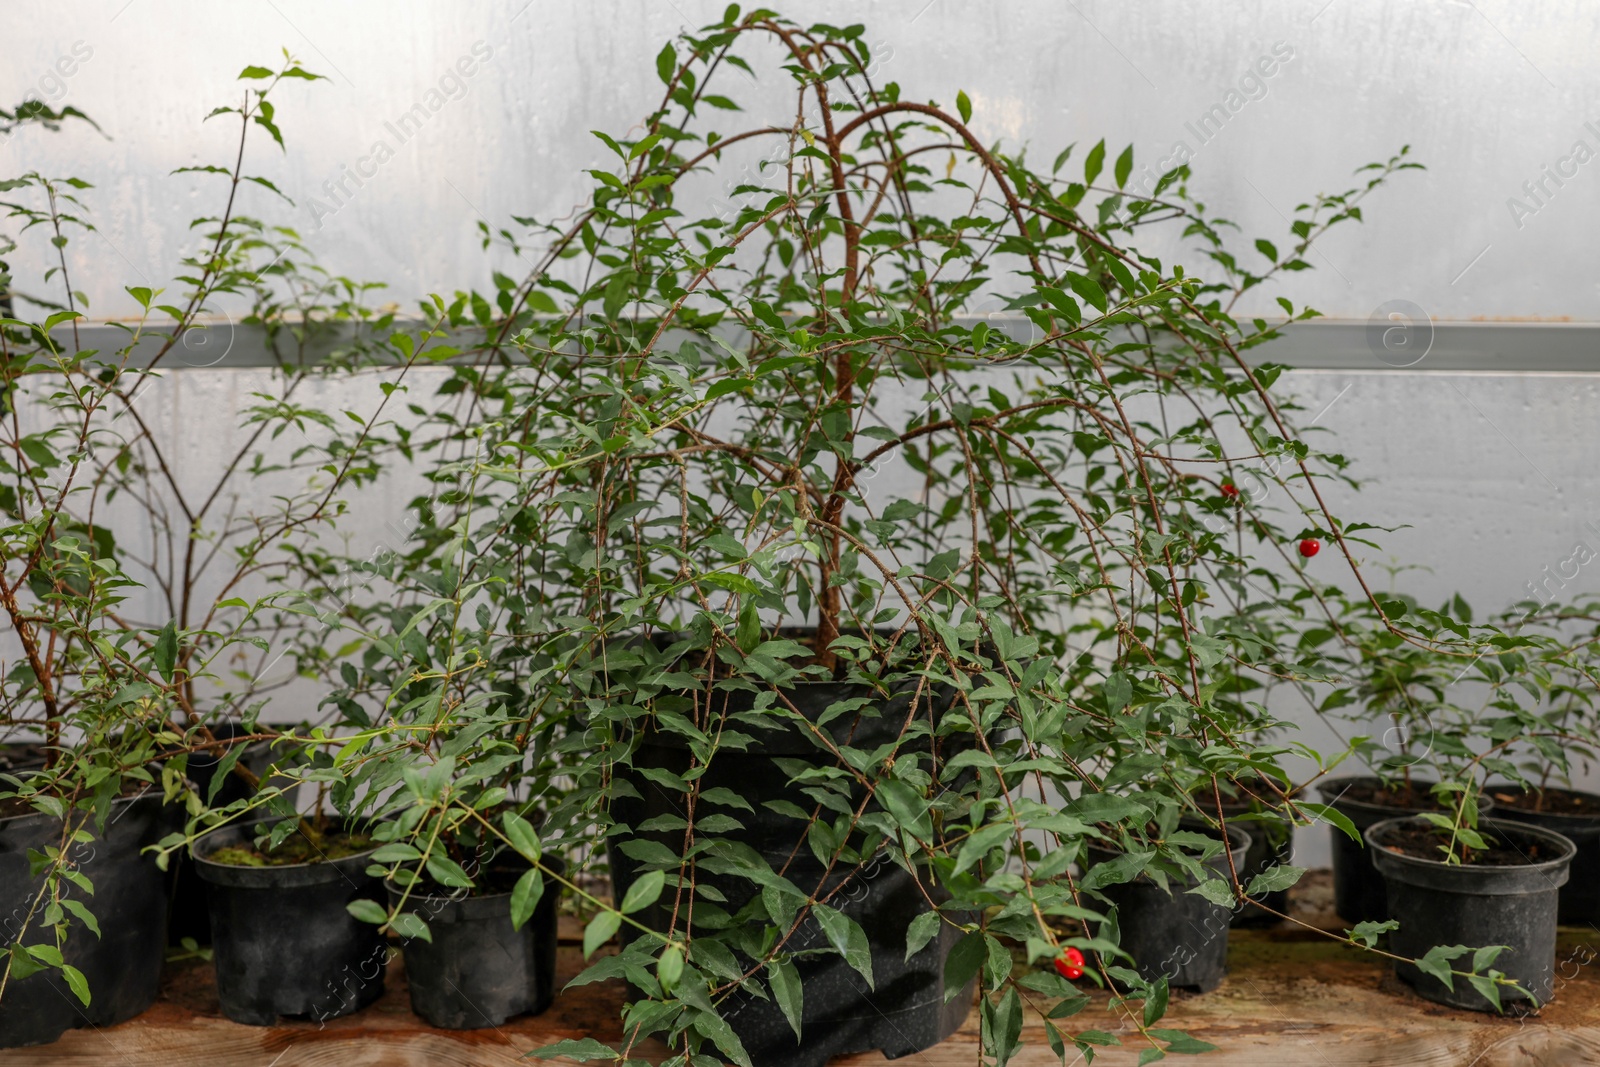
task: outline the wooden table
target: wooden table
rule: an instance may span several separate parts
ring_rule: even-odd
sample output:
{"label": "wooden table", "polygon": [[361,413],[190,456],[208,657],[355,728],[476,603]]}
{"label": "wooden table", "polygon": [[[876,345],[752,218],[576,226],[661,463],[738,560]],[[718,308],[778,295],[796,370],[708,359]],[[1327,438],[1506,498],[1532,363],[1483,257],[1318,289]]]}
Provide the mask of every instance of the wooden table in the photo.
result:
{"label": "wooden table", "polygon": [[[1478,1067],[1600,1065],[1600,931],[1563,929],[1558,956],[1558,995],[1537,1018],[1504,1018],[1443,1008],[1416,997],[1372,957],[1290,927],[1266,932],[1234,932],[1227,979],[1219,989],[1202,997],[1175,992],[1164,1026],[1181,1029],[1220,1048],[1216,1053],[1179,1061],[1206,1067]],[[564,1038],[617,1039],[622,988],[602,983],[564,992],[547,1014],[482,1031],[436,1031],[423,1026],[409,1010],[402,967],[394,964],[383,999],[360,1013],[325,1024],[290,1022],[270,1029],[236,1025],[220,1016],[209,965],[191,964],[171,967],[161,1000],[141,1017],[111,1029],[71,1031],[54,1045],[0,1052],[0,1067],[483,1067],[550,1062],[522,1059],[527,1051]],[[1137,1063],[1138,1036],[1124,1020],[1107,1012],[1104,994],[1072,1021],[1079,1030],[1100,1029],[1123,1035],[1129,1046],[1103,1049],[1094,1062],[1112,1067]],[[980,1063],[976,1011],[962,1031],[945,1043],[903,1062],[921,1067],[973,1067]],[[1295,914],[1316,925],[1333,928],[1327,877],[1318,871],[1296,891]],[[1057,1063],[1036,1024],[1024,1034],[1029,1046],[1011,1062],[1018,1067]],[[580,951],[564,942],[559,963],[564,979],[581,969]],[[876,1053],[835,1061],[851,1065],[887,1063]]]}

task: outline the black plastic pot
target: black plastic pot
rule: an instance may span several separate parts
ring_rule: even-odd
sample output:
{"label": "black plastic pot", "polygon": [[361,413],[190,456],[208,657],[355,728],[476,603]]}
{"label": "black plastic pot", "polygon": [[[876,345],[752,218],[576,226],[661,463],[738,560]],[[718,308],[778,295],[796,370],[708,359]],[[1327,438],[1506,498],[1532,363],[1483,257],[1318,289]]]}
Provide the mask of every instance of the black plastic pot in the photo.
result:
{"label": "black plastic pot", "polygon": [[[753,810],[730,811],[744,827],[716,835],[747,844],[809,896],[833,896],[828,902],[861,925],[871,948],[874,989],[837,954],[805,955],[795,961],[804,988],[800,1043],[775,1000],[735,994],[722,1013],[756,1064],[766,1067],[822,1067],[831,1057],[880,1049],[890,1059],[924,1050],[949,1036],[963,1023],[973,1001],[970,989],[945,1002],[943,991],[944,964],[960,933],[947,923],[924,949],[905,959],[908,924],[930,909],[925,892],[940,900],[936,887],[882,857],[857,867],[839,864],[829,873],[804,842],[807,822],[771,810],[768,801],[783,801],[809,811],[815,802],[793,785],[780,760],[801,760],[829,767],[835,763],[798,725],[777,720],[768,729],[745,718],[735,728],[756,738],[746,751],[721,748],[699,781],[703,792],[724,786],[745,799]],[[813,721],[834,702],[857,698],[869,701],[872,713],[840,715],[821,728],[837,742],[868,750],[895,740],[910,709],[911,689],[885,699],[867,687],[843,682],[813,682],[785,689],[781,698]],[[640,772],[654,768],[680,775],[690,768],[690,752],[675,735],[653,733],[642,737],[625,779],[641,796],[615,799],[612,811],[617,821],[634,828],[657,816],[679,816],[684,796],[664,788]],[[622,848],[627,840],[649,839],[677,852],[682,846],[682,831],[635,834],[613,839],[611,854],[614,889],[620,900],[640,869]],[[757,887],[747,879],[700,869],[698,881],[727,897],[721,907],[734,914],[754,896]],[[792,951],[826,947],[828,941],[813,915],[805,920],[788,944]],[[718,692],[711,697],[715,711],[735,714],[752,710],[754,692]],[[671,893],[636,917],[659,931],[669,928]],[[949,698],[946,693],[937,708],[920,707],[919,716],[937,715]],[[857,785],[852,807],[865,799],[865,790]],[[702,816],[718,809],[702,804]],[[919,751],[929,751],[926,736]]]}
{"label": "black plastic pot", "polygon": [[[1386,901],[1384,881],[1375,868],[1369,851],[1363,842],[1353,840],[1341,830],[1330,827],[1332,838],[1332,865],[1336,914],[1351,924],[1386,921],[1390,916]],[[1359,833],[1384,820],[1416,814],[1434,807],[1413,807],[1372,803],[1345,795],[1353,787],[1382,786],[1381,779],[1369,776],[1327,780],[1316,787],[1323,801],[1350,819]],[[1426,794],[1434,782],[1413,782],[1413,790]],[[1486,814],[1493,806],[1486,796],[1479,801],[1480,814]]]}
{"label": "black plastic pot", "polygon": [[[426,896],[413,889],[405,908],[427,923],[432,941],[411,937],[402,949],[413,1010],[431,1026],[448,1029],[474,1029],[497,1026],[518,1015],[542,1013],[554,999],[559,885],[546,878],[544,892],[530,920],[519,931],[512,928],[510,891],[478,896]],[[387,886],[391,904],[399,904],[403,889],[390,881]]]}
{"label": "black plastic pot", "polygon": [[[1600,921],[1600,815],[1585,815],[1530,811],[1507,803],[1495,805],[1494,812],[1496,818],[1535,826],[1558,833],[1573,842],[1577,850],[1570,864],[1570,877],[1559,893],[1558,922],[1563,925],[1582,925]],[[1600,805],[1600,795],[1564,789],[1553,789],[1546,792],[1579,796]],[[1485,792],[1498,795],[1523,793],[1522,787],[1490,785]]]}
{"label": "black plastic pot", "polygon": [[[51,1042],[70,1028],[112,1026],[142,1013],[157,997],[166,941],[164,877],[153,856],[141,851],[162,838],[160,794],[115,800],[102,831],[91,820],[86,826],[96,840],[69,845],[69,857],[94,888],[92,895],[63,882],[65,896],[81,901],[95,917],[101,932],[98,938],[78,920],[70,927],[63,952],[64,961],[83,973],[92,996],[89,1005],[83,1006],[54,969],[9,981],[0,1000],[0,1048]],[[30,875],[27,852],[62,846],[63,822],[52,816],[36,813],[0,820],[0,906],[7,945],[20,939],[26,944],[55,944],[54,931],[40,928],[40,912],[29,922],[28,915],[45,877]]]}
{"label": "black plastic pot", "polygon": [[[1185,891],[1199,883],[1169,877],[1167,889],[1143,875],[1131,881],[1098,889],[1114,909],[1122,948],[1132,957],[1135,970],[1148,982],[1165,976],[1169,986],[1207,992],[1217,987],[1226,973],[1228,935],[1234,910]],[[1228,831],[1230,846],[1201,864],[1220,878],[1231,883],[1230,860],[1241,871],[1251,843],[1251,834],[1230,825]],[[1121,852],[1090,845],[1086,859],[1090,868],[1117,858]]]}
{"label": "black plastic pot", "polygon": [[[168,944],[176,946],[188,937],[202,946],[211,943],[211,931],[205,885],[194,869],[194,861],[185,853],[177,853],[170,860],[168,874]],[[216,808],[250,797],[250,790],[245,781],[237,775],[230,774],[220,787],[214,800],[209,798],[216,772],[226,754],[226,750],[215,753],[206,750],[188,755],[186,775],[195,785],[202,800]],[[249,745],[238,761],[259,777],[265,777],[274,760],[274,752],[268,742],[259,741]],[[210,724],[211,733],[219,740],[230,740],[244,733],[242,724],[234,719]]]}
{"label": "black plastic pot", "polygon": [[382,880],[366,875],[370,852],[319,863],[265,867],[232,866],[213,862],[206,857],[221,847],[249,843],[254,828],[230,826],[205,835],[193,846],[197,872],[207,885],[218,993],[223,1013],[233,1021],[253,1025],[274,1025],[280,1016],[304,1016],[321,1021],[357,1011],[381,996],[388,948],[378,926],[356,920],[346,908],[355,899],[382,900]]}
{"label": "black plastic pot", "polygon": [[[1533,826],[1496,820],[1482,820],[1479,827],[1525,851],[1535,845],[1554,858],[1516,866],[1470,866],[1418,858],[1385,848],[1386,834],[1399,827],[1430,825],[1413,817],[1382,821],[1365,832],[1375,863],[1387,882],[1390,914],[1400,926],[1388,935],[1392,953],[1418,959],[1436,945],[1507,946],[1491,966],[1515,981],[1541,1005],[1553,994],[1559,889],[1567,880],[1575,846],[1561,835]],[[1441,1004],[1481,1011],[1494,1011],[1493,1005],[1462,978],[1455,978],[1452,988],[1409,963],[1397,963],[1395,972],[1424,998]],[[1522,999],[1502,990],[1503,1002]],[[1459,959],[1456,966],[1466,969],[1471,957]]]}

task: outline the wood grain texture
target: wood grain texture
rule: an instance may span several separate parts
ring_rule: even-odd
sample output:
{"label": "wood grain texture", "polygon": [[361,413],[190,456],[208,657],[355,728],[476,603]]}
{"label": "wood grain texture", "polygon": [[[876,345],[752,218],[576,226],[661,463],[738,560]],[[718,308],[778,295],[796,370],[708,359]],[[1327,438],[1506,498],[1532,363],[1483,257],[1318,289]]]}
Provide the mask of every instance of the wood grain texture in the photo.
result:
{"label": "wood grain texture", "polygon": [[[1215,1054],[1179,1061],[1219,1067],[1564,1067],[1600,1063],[1600,931],[1564,929],[1557,955],[1557,997],[1537,1018],[1502,1018],[1449,1009],[1420,1000],[1372,957],[1288,927],[1267,932],[1234,932],[1230,943],[1229,977],[1217,991],[1203,996],[1174,993],[1165,1025],[1219,1046]],[[73,1031],[51,1046],[0,1052],[0,1067],[485,1067],[529,1064],[525,1052],[566,1037],[616,1041],[623,990],[614,984],[585,985],[562,994],[548,1013],[487,1030],[451,1032],[427,1029],[409,1011],[402,964],[395,962],[388,973],[388,990],[378,1003],[355,1015],[323,1025],[289,1020],[269,1029],[240,1026],[221,1017],[208,965],[172,967],[160,1001],[141,1017],[111,1029]],[[1108,1009],[1108,997],[1097,994],[1090,1009],[1069,1021],[1076,1030],[1101,1029],[1120,1035],[1127,1045],[1101,1050],[1096,1065],[1131,1067],[1143,1046],[1133,1025]],[[975,1012],[963,1030],[942,1045],[900,1062],[921,1067],[973,1067],[981,1061]],[[1326,929],[1339,925],[1327,910],[1327,878],[1313,876],[1295,898],[1296,916]],[[1036,1019],[1025,1032],[1026,1048],[1010,1062],[1019,1067],[1058,1064]],[[582,967],[578,947],[563,943],[559,971],[568,978]],[[852,1067],[888,1063],[873,1053],[834,1061]]]}

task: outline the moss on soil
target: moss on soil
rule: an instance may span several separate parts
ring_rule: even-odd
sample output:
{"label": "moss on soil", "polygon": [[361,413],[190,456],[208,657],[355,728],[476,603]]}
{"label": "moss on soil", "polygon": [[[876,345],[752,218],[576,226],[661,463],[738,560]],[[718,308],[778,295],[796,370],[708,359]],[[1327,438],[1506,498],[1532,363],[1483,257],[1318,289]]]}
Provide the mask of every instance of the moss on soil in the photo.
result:
{"label": "moss on soil", "polygon": [[269,853],[250,845],[225,846],[205,855],[208,861],[223,865],[251,867],[266,867],[295,865],[342,859],[364,852],[372,847],[371,837],[360,834],[329,833],[323,836],[320,844],[315,845],[302,835],[291,837]]}

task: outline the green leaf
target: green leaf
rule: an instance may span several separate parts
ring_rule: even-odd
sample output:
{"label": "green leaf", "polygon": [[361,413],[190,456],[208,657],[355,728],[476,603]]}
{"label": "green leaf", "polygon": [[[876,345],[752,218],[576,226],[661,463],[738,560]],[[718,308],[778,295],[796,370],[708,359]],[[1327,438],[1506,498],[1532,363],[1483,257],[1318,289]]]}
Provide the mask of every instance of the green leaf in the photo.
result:
{"label": "green leaf", "polygon": [[[60,969],[62,975],[73,993],[84,1006],[90,1005],[91,995],[88,983],[84,975],[76,968],[70,965],[63,964]],[[1495,1001],[1498,1008],[1498,997]]]}
{"label": "green leaf", "polygon": [[1375,946],[1380,936],[1399,927],[1399,923],[1393,920],[1381,922],[1368,921],[1358,924],[1353,928],[1346,931],[1347,936],[1353,940],[1361,942],[1365,947],[1370,948]]}
{"label": "green leaf", "polygon": [[662,953],[657,962],[657,977],[663,992],[670,995],[680,979],[684,968],[684,956],[680,947],[675,944],[668,946]]}
{"label": "green leaf", "polygon": [[877,796],[902,829],[917,839],[927,841],[932,835],[932,820],[928,802],[916,789],[898,779],[887,779],[878,783]]}
{"label": "green leaf", "polygon": [[471,888],[474,882],[456,862],[442,855],[430,855],[426,861],[426,868],[430,876],[441,885],[452,888]]}
{"label": "green leaf", "polygon": [[593,1060],[617,1060],[622,1057],[617,1051],[593,1038],[587,1037],[580,1039],[565,1039],[539,1048],[527,1054],[532,1057],[548,1059],[563,1058],[585,1062]]}
{"label": "green leaf", "polygon": [[426,942],[431,943],[431,932],[425,921],[415,914],[407,912],[398,914],[391,920],[390,927],[399,937],[406,939],[419,939]]}
{"label": "green leaf", "polygon": [[531,868],[520,877],[514,887],[511,897],[511,916],[514,930],[520,930],[531,918],[544,892],[542,872],[536,868]]}
{"label": "green leaf", "polygon": [[363,898],[351,901],[347,905],[347,912],[360,921],[373,924],[384,924],[388,918],[388,914],[385,908],[373,900]]}
{"label": "green leaf", "polygon": [[1473,957],[1471,970],[1475,972],[1485,972],[1490,966],[1508,946],[1484,946],[1476,950]]}
{"label": "green leaf", "polygon": [[97,919],[82,902],[71,898],[65,898],[60,901],[64,908],[80,920],[98,938],[102,936]]}
{"label": "green leaf", "polygon": [[664,887],[665,875],[660,869],[644,873],[628,888],[619,909],[625,914],[630,914],[654,903],[660,896]]}
{"label": "green leaf", "polygon": [[622,917],[619,912],[608,909],[598,913],[586,927],[583,945],[585,958],[590,957],[602,945],[610,941],[620,927]]}
{"label": "green leaf", "polygon": [[1305,872],[1305,868],[1288,865],[1277,865],[1253,877],[1246,890],[1247,895],[1254,897],[1288,889],[1298,882]]}
{"label": "green leaf", "polygon": [[916,917],[908,926],[906,958],[907,960],[920,951],[933,939],[938,932],[942,922],[940,915],[935,911],[926,911]]}
{"label": "green leaf", "polygon": [[1133,163],[1133,148],[1130,144],[1119,156],[1114,165],[1114,174],[1116,185],[1120,188],[1124,188],[1132,169]]}
{"label": "green leaf", "polygon": [[1144,1026],[1150,1027],[1165,1014],[1169,998],[1169,991],[1168,980],[1164,977],[1160,977],[1152,984],[1151,991],[1144,1004],[1143,1013]]}
{"label": "green leaf", "polygon": [[673,45],[669,40],[657,56],[656,67],[659,78],[665,84],[670,84],[677,69],[676,53]]}
{"label": "green leaf", "polygon": [[255,65],[245,66],[237,77],[238,80],[255,79],[267,79],[273,76],[274,72],[267,68]]}
{"label": "green leaf", "polygon": [[1414,961],[1418,969],[1442,982],[1449,989],[1453,989],[1453,971],[1451,964],[1455,959],[1470,951],[1468,947],[1459,945],[1453,946],[1435,945],[1424,956]]}
{"label": "green leaf", "polygon": [[970,100],[967,94],[963,91],[958,91],[956,98],[957,109],[962,121],[964,124],[970,122],[972,112],[972,108]]}
{"label": "green leaf", "polygon": [[154,646],[154,658],[157,669],[168,683],[172,682],[176,664],[178,645],[175,620],[170,620],[160,632]]}
{"label": "green leaf", "polygon": [[1106,678],[1103,688],[1108,714],[1117,714],[1127,707],[1131,699],[1132,693],[1131,683],[1127,676],[1119,672],[1114,672]]}
{"label": "green leaf", "polygon": [[870,946],[863,930],[856,922],[832,907],[822,904],[814,904],[812,910],[829,942],[865,980],[870,988],[875,988]]}
{"label": "green leaf", "polygon": [[983,933],[975,930],[967,933],[952,949],[946,961],[944,977],[944,1001],[947,1003],[964,992],[966,986],[976,975],[987,955],[987,951]]}
{"label": "green leaf", "polygon": [[1491,1003],[1497,1012],[1502,1010],[1499,984],[1490,977],[1485,975],[1472,974],[1468,976],[1468,981],[1476,991]]}
{"label": "green leaf", "polygon": [[1211,878],[1203,881],[1186,891],[1200,896],[1212,903],[1221,907],[1231,907],[1235,901],[1233,890],[1227,880],[1216,878]]}
{"label": "green leaf", "polygon": [[1087,154],[1084,171],[1086,185],[1092,185],[1102,170],[1105,154],[1105,143],[1103,139]]}
{"label": "green leaf", "polygon": [[695,1013],[693,1021],[694,1028],[713,1042],[725,1057],[741,1067],[752,1067],[749,1057],[740,1040],[725,1020],[712,1011],[700,1011]]}
{"label": "green leaf", "polygon": [[803,994],[802,983],[795,965],[787,960],[769,962],[767,969],[772,992],[797,1039],[801,1038],[801,1025],[803,1014]]}
{"label": "green leaf", "polygon": [[1327,823],[1343,832],[1351,839],[1359,843],[1363,842],[1362,836],[1350,819],[1329,805],[1309,802],[1303,802],[1298,805],[1301,811],[1314,818]]}
{"label": "green leaf", "polygon": [[502,823],[507,839],[518,853],[530,862],[537,862],[541,854],[541,845],[537,835],[530,823],[519,815],[508,811],[502,819]]}

